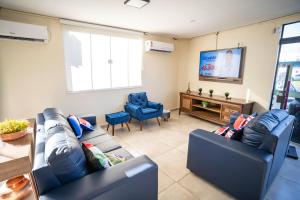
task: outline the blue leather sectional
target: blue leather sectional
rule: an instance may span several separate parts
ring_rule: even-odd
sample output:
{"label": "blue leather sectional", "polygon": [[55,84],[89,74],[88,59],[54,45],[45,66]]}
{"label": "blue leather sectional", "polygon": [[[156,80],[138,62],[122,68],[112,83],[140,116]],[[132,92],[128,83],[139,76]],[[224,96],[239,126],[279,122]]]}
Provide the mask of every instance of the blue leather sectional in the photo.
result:
{"label": "blue leather sectional", "polygon": [[[33,173],[38,189],[40,199],[70,199],[75,200],[79,199],[130,200],[156,200],[158,193],[158,169],[156,164],[146,156],[142,156],[135,158],[117,143],[104,130],[96,125],[96,116],[82,117],[96,127],[95,131],[89,132],[85,132],[82,138],[79,141],[74,134],[68,122],[62,112],[54,108],[48,108],[37,115],[37,122],[35,144],[35,155],[33,169]],[[85,141],[91,143],[107,154],[116,154],[127,158],[128,160],[124,162],[103,170],[98,171],[90,174],[87,168],[85,156],[81,148],[81,142]]]}
{"label": "blue leather sectional", "polygon": [[189,140],[187,166],[192,172],[217,186],[230,194],[237,199],[250,200],[263,199],[267,191],[283,163],[286,156],[293,127],[294,116],[288,115],[285,111],[279,110],[273,110],[258,116],[250,122],[244,129],[242,139],[239,141],[225,138],[225,137],[200,129],[194,131],[190,133]]}

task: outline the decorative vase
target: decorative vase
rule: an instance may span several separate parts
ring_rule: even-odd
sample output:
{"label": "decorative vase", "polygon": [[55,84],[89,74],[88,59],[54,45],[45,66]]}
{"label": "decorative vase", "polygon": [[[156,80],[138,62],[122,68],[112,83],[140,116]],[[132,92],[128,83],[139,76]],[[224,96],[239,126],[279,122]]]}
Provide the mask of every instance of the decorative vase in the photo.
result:
{"label": "decorative vase", "polygon": [[229,97],[230,93],[226,92],[225,95],[226,99],[231,99]]}
{"label": "decorative vase", "polygon": [[212,89],[210,90],[209,91],[211,98],[213,95],[213,90]]}
{"label": "decorative vase", "polygon": [[8,141],[12,141],[23,137],[27,135],[28,134],[27,130],[22,130],[24,131],[13,132],[15,133],[0,134],[0,140],[5,142]]}
{"label": "decorative vase", "polygon": [[202,93],[202,88],[199,88],[199,95],[203,94]]}

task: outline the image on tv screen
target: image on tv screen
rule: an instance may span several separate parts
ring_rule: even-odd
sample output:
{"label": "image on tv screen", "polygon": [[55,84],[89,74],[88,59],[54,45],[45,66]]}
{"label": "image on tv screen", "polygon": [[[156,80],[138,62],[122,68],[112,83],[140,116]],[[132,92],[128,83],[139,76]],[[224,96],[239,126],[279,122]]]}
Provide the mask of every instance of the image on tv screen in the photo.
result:
{"label": "image on tv screen", "polygon": [[231,49],[226,49],[222,50],[210,51],[200,52],[200,61],[199,74],[200,76],[211,77],[232,78],[239,78],[240,74],[241,60],[243,48],[233,48]]}

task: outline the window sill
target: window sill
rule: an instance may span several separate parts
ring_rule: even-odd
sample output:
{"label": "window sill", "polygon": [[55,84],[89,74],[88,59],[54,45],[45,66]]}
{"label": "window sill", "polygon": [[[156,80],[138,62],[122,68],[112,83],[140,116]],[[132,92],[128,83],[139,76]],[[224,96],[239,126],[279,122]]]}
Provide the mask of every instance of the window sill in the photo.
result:
{"label": "window sill", "polygon": [[72,91],[68,91],[65,93],[70,94],[76,94],[89,93],[102,92],[111,91],[126,90],[141,88],[142,88],[142,84],[141,86],[137,86],[125,87],[109,88],[105,89],[94,89],[88,90]]}

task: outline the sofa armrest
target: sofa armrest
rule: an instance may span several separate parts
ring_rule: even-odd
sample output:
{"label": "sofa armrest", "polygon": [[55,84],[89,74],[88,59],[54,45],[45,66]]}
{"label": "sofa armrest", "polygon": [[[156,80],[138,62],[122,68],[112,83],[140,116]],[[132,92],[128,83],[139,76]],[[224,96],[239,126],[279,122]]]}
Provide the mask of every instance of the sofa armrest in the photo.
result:
{"label": "sofa armrest", "polygon": [[84,199],[105,199],[109,200],[114,199],[147,199],[151,200],[157,199],[157,194],[158,168],[156,164],[146,156],[139,156],[141,157],[134,158],[127,161],[104,170],[98,171],[85,176],[82,178],[55,189],[41,196],[40,199],[71,199],[75,200]]}
{"label": "sofa armrest", "polygon": [[242,143],[238,141],[227,139],[225,137],[203,130],[199,129],[192,132],[189,137],[188,156],[187,167],[193,172],[216,185],[239,199],[261,199],[264,195],[267,189],[267,183],[273,158],[273,155],[263,150],[260,150]]}
{"label": "sofa armrest", "polygon": [[84,115],[82,116],[78,116],[81,118],[87,121],[92,125],[94,126],[98,124],[97,123],[96,115]]}
{"label": "sofa armrest", "polygon": [[155,109],[160,110],[163,105],[160,103],[159,103],[148,101],[148,107]]}
{"label": "sofa armrest", "polygon": [[127,112],[132,116],[136,118],[142,115],[142,110],[141,106],[136,105],[129,103],[127,103],[124,107],[125,111]]}

